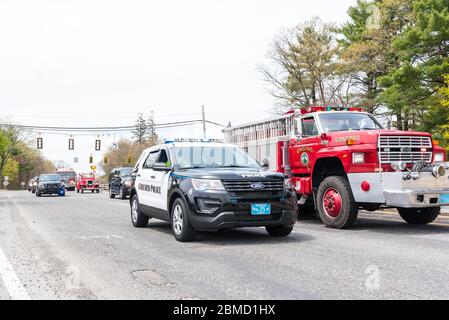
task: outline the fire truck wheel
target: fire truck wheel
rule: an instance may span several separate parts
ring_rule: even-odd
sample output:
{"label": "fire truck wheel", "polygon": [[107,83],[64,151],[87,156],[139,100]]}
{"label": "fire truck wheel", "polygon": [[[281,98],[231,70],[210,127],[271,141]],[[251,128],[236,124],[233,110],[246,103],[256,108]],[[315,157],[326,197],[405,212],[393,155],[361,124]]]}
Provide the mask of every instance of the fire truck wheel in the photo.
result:
{"label": "fire truck wheel", "polygon": [[323,181],[318,188],[317,197],[317,206],[320,218],[327,227],[338,229],[350,228],[356,221],[358,213],[358,206],[353,196],[349,182],[344,177],[336,176],[330,176]]}
{"label": "fire truck wheel", "polygon": [[283,226],[272,227],[268,226],[267,225],[266,230],[270,236],[275,237],[284,237],[289,236],[293,229],[293,226],[289,227]]}
{"label": "fire truck wheel", "polygon": [[407,223],[417,225],[423,225],[431,223],[439,216],[441,209],[440,207],[432,207],[428,208],[398,208],[399,214]]}
{"label": "fire truck wheel", "polygon": [[132,224],[137,228],[142,228],[147,226],[149,219],[151,218],[143,214],[139,208],[139,203],[138,196],[134,195],[132,200],[131,203],[131,216]]}

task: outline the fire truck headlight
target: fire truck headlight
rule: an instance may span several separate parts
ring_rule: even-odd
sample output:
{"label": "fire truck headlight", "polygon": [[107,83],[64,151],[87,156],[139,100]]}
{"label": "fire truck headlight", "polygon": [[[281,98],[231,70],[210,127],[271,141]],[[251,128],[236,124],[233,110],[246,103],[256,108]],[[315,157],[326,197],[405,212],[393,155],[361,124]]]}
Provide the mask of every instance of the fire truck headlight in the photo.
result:
{"label": "fire truck headlight", "polygon": [[435,153],[434,158],[434,162],[438,163],[439,162],[443,162],[444,160],[444,154],[442,153]]}
{"label": "fire truck headlight", "polygon": [[363,153],[353,153],[352,158],[353,165],[354,164],[361,164],[365,163],[365,154]]}

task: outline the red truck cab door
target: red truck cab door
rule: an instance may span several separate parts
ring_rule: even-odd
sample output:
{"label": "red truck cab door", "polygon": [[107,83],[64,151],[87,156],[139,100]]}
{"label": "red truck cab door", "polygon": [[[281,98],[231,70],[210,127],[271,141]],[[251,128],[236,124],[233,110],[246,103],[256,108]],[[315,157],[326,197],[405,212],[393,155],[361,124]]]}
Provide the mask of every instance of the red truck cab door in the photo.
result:
{"label": "red truck cab door", "polygon": [[313,165],[316,161],[316,156],[318,151],[321,147],[321,135],[316,117],[314,116],[305,116],[298,119],[298,131],[299,136],[297,141],[291,144],[290,151],[290,163],[295,186],[298,193],[307,194],[312,194],[312,169]]}

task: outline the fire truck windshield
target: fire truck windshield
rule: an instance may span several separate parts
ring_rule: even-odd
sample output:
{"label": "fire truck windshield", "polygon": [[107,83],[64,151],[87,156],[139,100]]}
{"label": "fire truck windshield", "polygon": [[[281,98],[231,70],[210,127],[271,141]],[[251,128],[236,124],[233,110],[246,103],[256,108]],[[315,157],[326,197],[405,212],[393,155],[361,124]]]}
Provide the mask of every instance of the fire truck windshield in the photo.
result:
{"label": "fire truck windshield", "polygon": [[375,130],[384,129],[377,121],[374,117],[365,113],[345,112],[342,113],[324,113],[319,115],[321,126],[326,133],[330,132],[345,131]]}

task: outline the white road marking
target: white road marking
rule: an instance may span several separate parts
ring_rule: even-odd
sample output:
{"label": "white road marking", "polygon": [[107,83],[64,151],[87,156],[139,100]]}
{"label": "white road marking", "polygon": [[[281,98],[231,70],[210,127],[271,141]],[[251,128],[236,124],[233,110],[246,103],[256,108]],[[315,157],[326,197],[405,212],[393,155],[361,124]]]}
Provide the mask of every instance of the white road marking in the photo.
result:
{"label": "white road marking", "polygon": [[111,236],[107,235],[99,235],[97,236],[82,236],[81,239],[84,240],[101,239],[108,239],[108,240],[112,238],[119,239],[123,239],[123,237],[122,236],[112,235]]}
{"label": "white road marking", "polygon": [[9,262],[5,254],[0,247],[0,274],[2,278],[8,292],[10,296],[13,300],[32,300],[28,294],[18,278],[12,266]]}

